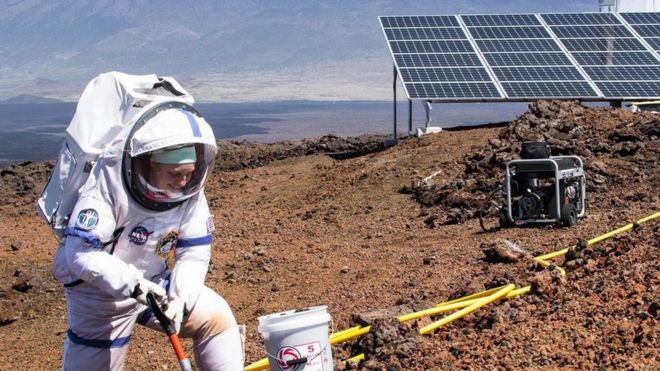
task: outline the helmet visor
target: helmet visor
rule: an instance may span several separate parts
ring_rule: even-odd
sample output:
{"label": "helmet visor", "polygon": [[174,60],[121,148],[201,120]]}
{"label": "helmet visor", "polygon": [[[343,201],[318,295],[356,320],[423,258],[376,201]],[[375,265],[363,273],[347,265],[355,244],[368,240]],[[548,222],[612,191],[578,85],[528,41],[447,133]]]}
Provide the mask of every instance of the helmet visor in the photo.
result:
{"label": "helmet visor", "polygon": [[159,210],[167,209],[193,196],[201,190],[213,166],[215,154],[215,149],[208,145],[198,143],[182,146],[168,147],[157,151],[151,152],[134,157],[131,162],[132,172],[131,192],[140,203],[149,208]]}

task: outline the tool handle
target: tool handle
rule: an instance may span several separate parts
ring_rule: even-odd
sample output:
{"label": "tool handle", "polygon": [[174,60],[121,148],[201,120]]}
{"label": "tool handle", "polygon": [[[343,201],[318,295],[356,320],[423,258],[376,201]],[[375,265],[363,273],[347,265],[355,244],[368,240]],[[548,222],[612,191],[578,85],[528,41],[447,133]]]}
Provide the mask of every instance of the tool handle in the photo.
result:
{"label": "tool handle", "polygon": [[146,297],[148,306],[150,307],[154,315],[157,319],[160,322],[161,326],[168,336],[176,333],[176,330],[172,324],[170,320],[164,313],[161,307],[159,306],[152,293],[147,293]]}
{"label": "tool handle", "polygon": [[182,371],[192,371],[192,366],[185,354],[182,346],[176,333],[176,330],[171,321],[164,313],[151,292],[146,295],[147,303],[151,309],[154,315],[158,320],[161,326],[166,333],[175,352]]}

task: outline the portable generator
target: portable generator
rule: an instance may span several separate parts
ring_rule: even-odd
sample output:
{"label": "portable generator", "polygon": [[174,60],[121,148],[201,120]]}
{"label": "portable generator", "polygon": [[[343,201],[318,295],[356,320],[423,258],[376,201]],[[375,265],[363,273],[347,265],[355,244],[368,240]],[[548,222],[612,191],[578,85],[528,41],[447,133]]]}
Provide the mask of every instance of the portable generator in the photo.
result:
{"label": "portable generator", "polygon": [[[526,142],[522,144],[521,159],[509,161],[505,168],[505,179],[502,187],[491,193],[480,211],[479,216],[481,227],[486,231],[523,224],[544,223],[560,223],[566,226],[576,225],[578,218],[585,216],[585,178],[582,160],[577,156],[551,156],[549,143],[543,142]],[[485,226],[489,214],[496,217],[500,228],[489,228]],[[496,197],[504,198],[498,203]]]}

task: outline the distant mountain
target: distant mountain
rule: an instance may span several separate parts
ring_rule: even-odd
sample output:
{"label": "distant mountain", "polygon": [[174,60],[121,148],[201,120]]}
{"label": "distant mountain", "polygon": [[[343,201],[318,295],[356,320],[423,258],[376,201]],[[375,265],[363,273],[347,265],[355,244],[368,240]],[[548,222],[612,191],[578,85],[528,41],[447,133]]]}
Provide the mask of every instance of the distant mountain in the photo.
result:
{"label": "distant mountain", "polygon": [[379,15],[541,12],[554,11],[597,11],[596,0],[579,0],[568,2],[550,2],[539,0],[474,0],[470,1],[408,0],[353,1],[339,0],[311,1],[288,0],[269,1],[257,0],[233,0],[159,1],[157,7],[151,0],[0,0],[0,99],[11,97],[17,93],[59,97],[64,100],[75,100],[90,79],[102,72],[115,70],[136,74],[157,74],[174,76],[198,98],[205,101],[286,100],[293,99],[339,100],[344,99],[391,99],[392,62],[378,20]]}
{"label": "distant mountain", "polygon": [[22,94],[5,100],[0,100],[0,104],[44,104],[61,103],[64,101],[57,99],[49,98],[31,95],[26,94]]}

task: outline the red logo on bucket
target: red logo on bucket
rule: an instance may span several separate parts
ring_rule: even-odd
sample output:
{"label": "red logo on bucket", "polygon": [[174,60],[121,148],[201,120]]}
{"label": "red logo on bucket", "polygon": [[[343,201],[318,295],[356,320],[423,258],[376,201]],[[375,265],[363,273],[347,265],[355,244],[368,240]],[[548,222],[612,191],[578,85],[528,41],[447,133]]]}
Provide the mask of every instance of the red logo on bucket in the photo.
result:
{"label": "red logo on bucket", "polygon": [[287,361],[291,361],[300,359],[301,357],[300,353],[297,349],[292,347],[286,346],[279,349],[277,356],[278,362],[278,366],[283,370],[289,370],[296,371],[299,367],[304,364],[297,364],[289,365]]}

